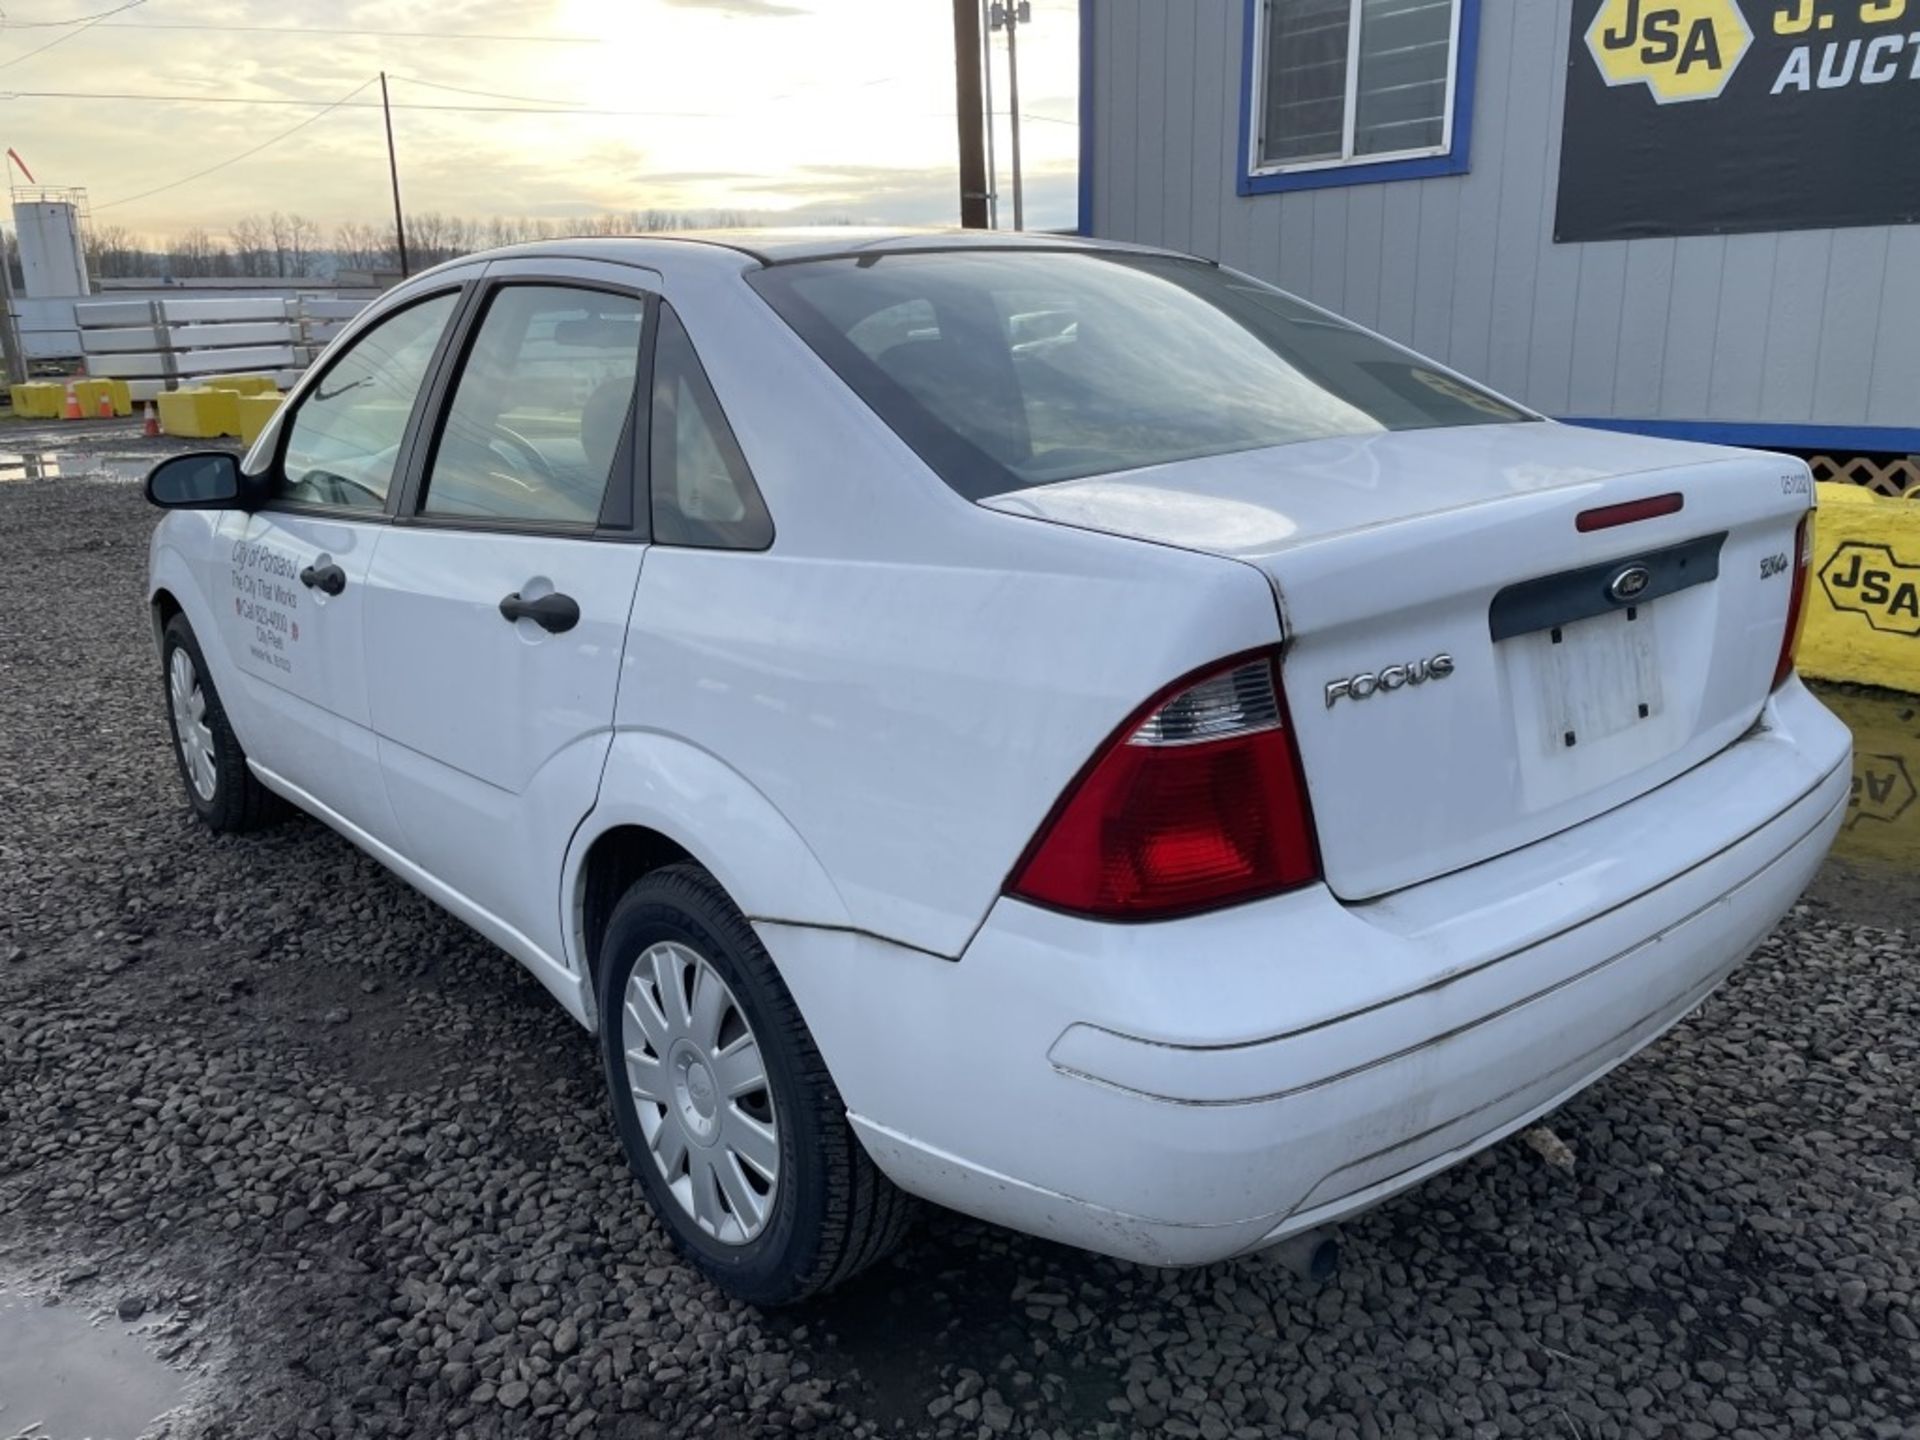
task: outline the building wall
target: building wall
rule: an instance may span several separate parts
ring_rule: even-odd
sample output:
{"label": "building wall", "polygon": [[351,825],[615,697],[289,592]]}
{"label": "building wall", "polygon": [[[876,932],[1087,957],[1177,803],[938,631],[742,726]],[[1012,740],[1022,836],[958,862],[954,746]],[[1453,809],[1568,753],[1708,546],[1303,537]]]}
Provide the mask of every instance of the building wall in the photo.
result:
{"label": "building wall", "polygon": [[1083,230],[1191,251],[1251,272],[1400,340],[1553,416],[1649,422],[1647,428],[1786,447],[1920,450],[1920,225],[1558,245],[1551,241],[1571,10],[1565,0],[1481,0],[1469,174],[1241,197],[1237,192],[1246,0],[1083,0]]}

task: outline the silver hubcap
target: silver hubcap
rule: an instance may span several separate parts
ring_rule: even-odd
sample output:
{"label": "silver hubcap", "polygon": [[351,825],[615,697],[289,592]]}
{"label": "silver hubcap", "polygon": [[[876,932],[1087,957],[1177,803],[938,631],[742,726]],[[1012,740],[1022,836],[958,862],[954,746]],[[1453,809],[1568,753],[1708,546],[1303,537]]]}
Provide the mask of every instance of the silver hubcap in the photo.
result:
{"label": "silver hubcap", "polygon": [[780,1153],[773,1099],[759,1045],[730,987],[702,955],[676,941],[648,947],[636,963],[625,992],[620,1039],[641,1129],[655,1164],[681,1209],[708,1235],[725,1244],[746,1244],[762,1232],[771,1216],[779,1174]]}
{"label": "silver hubcap", "polygon": [[192,787],[202,801],[212,801],[215,792],[216,778],[213,737],[206,718],[207,699],[190,656],[184,648],[175,647],[169,661],[169,695],[178,745]]}

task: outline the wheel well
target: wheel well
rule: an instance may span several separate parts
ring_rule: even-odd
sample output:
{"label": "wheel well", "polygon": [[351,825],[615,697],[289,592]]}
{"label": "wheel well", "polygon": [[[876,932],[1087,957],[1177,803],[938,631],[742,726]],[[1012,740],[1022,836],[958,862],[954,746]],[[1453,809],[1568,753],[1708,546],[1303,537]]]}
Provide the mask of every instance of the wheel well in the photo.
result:
{"label": "wheel well", "polygon": [[166,626],[175,615],[181,613],[183,607],[165,588],[156,591],[151,602],[156,641],[162,636]]}
{"label": "wheel well", "polygon": [[659,832],[641,826],[619,826],[595,839],[582,866],[580,890],[580,926],[589,975],[597,995],[597,978],[603,934],[614,907],[632,885],[655,869],[693,859],[685,849]]}

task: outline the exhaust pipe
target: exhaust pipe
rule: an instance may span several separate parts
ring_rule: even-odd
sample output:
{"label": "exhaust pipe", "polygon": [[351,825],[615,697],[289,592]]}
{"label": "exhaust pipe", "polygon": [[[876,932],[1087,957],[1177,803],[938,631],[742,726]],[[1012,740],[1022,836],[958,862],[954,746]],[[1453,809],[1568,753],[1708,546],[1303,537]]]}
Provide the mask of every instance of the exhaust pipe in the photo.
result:
{"label": "exhaust pipe", "polygon": [[1285,1238],[1272,1247],[1270,1253],[1298,1277],[1314,1284],[1321,1284],[1331,1279],[1339,1265],[1339,1246],[1335,1231],[1325,1228],[1315,1228]]}

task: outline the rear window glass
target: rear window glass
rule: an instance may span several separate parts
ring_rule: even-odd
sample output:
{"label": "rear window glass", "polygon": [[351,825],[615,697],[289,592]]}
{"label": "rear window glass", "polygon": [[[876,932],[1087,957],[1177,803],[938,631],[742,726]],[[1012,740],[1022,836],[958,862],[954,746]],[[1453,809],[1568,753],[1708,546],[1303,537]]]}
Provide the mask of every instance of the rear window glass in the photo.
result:
{"label": "rear window glass", "polygon": [[1398,430],[1538,419],[1407,351],[1263,284],[1195,260],[1111,253],[973,251],[869,256],[777,265],[751,274],[750,282],[826,362],[958,492],[975,499],[1033,485],[1299,441]]}

